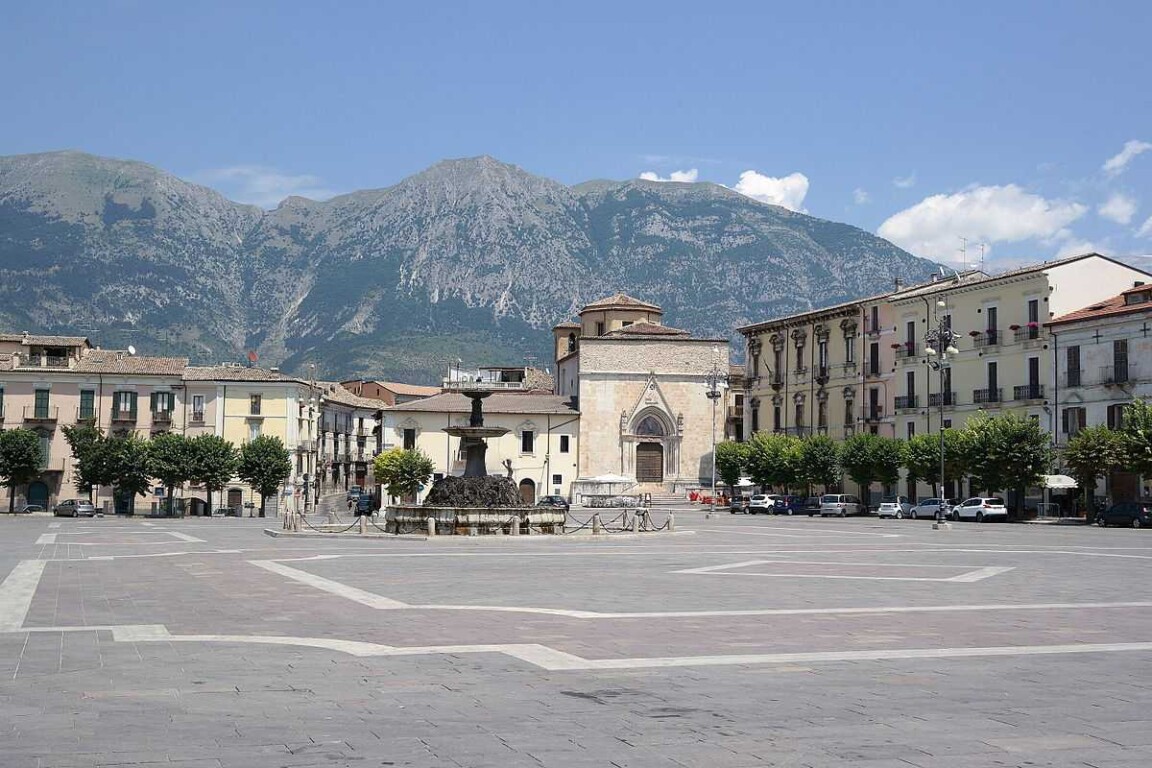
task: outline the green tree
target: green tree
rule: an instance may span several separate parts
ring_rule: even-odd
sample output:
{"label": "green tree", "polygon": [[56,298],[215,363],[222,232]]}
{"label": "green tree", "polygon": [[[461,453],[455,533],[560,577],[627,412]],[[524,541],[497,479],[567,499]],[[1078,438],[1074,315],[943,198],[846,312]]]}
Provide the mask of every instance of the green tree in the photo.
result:
{"label": "green tree", "polygon": [[95,486],[112,485],[113,480],[109,474],[106,461],[107,453],[106,447],[108,439],[99,428],[91,424],[80,424],[63,426],[62,431],[71,449],[73,457],[73,473],[75,485],[79,492],[87,494],[90,499]]}
{"label": "green tree", "polygon": [[22,428],[0,431],[0,482],[9,489],[9,512],[14,513],[15,489],[21,485],[26,485],[40,475],[44,462],[44,458],[39,435],[34,431]]}
{"label": "green tree", "polygon": [[1152,404],[1143,400],[1135,400],[1124,409],[1122,433],[1125,443],[1125,454],[1124,465],[1126,469],[1141,475],[1146,479],[1152,477]]}
{"label": "green tree", "polygon": [[179,433],[163,433],[152,438],[148,445],[148,472],[166,488],[166,504],[168,515],[172,514],[175,488],[183,486],[190,478],[193,467],[193,457],[189,439]]}
{"label": "green tree", "polygon": [[826,488],[837,485],[840,481],[841,473],[839,454],[839,447],[835,441],[825,435],[816,435],[802,439],[800,448],[799,469],[800,480],[807,485],[810,493],[812,485],[821,485]]}
{"label": "green tree", "polygon": [[261,495],[259,517],[265,517],[267,498],[278,493],[284,481],[290,476],[292,468],[289,453],[280,439],[274,436],[262,435],[243,445],[240,451],[237,476],[247,483]]}
{"label": "green tree", "polygon": [[716,445],[716,453],[715,457],[717,473],[722,481],[731,488],[735,487],[745,470],[748,460],[748,449],[747,444],[730,441],[724,441]]}
{"label": "green tree", "polygon": [[107,476],[117,496],[133,497],[146,494],[150,488],[152,476],[149,469],[149,453],[147,441],[132,433],[125,436],[110,436],[104,443],[101,449],[102,455],[99,460],[103,462]]}
{"label": "green tree", "polygon": [[1025,487],[1036,485],[1051,465],[1051,451],[1048,437],[1034,420],[1022,418],[1011,412],[993,417],[982,412],[966,424],[964,430],[967,434],[966,457],[969,472],[977,486],[987,492],[993,492],[1012,489],[1017,491],[1015,510],[1017,514],[1021,513]]}
{"label": "green tree", "polygon": [[877,478],[875,459],[875,447],[880,438],[876,435],[869,433],[858,433],[846,439],[840,447],[840,464],[844,471],[859,487],[859,492],[862,503],[867,504],[870,498],[871,485]]}
{"label": "green tree", "polygon": [[1084,495],[1085,509],[1092,509],[1093,494],[1099,478],[1124,465],[1126,456],[1127,442],[1126,435],[1103,426],[1093,426],[1081,430],[1069,439],[1063,453],[1063,459],[1078,482]]}
{"label": "green tree", "polygon": [[941,442],[940,436],[925,433],[916,435],[908,439],[905,444],[905,468],[907,469],[909,485],[913,487],[918,480],[930,483],[933,488],[933,495],[940,495],[938,484],[940,480]]}
{"label": "green tree", "polygon": [[210,434],[202,434],[188,441],[191,454],[189,480],[194,483],[205,487],[207,494],[207,513],[212,514],[212,500],[214,491],[221,491],[238,472],[239,455],[232,443],[219,436]]}
{"label": "green tree", "polygon": [[377,482],[388,488],[389,495],[399,497],[413,496],[427,483],[434,470],[433,462],[420,449],[408,450],[400,448],[393,448],[379,454],[374,461],[374,472]]}
{"label": "green tree", "polygon": [[748,467],[749,473],[755,483],[763,488],[773,487],[786,491],[789,486],[797,485],[800,481],[800,439],[787,435],[757,432],[748,445]]}

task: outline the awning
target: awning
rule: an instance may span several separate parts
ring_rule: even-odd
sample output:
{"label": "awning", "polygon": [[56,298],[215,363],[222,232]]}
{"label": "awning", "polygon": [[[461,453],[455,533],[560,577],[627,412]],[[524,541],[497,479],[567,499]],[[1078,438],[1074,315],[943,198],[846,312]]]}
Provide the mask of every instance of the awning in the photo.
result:
{"label": "awning", "polygon": [[1057,474],[1055,475],[1043,475],[1041,478],[1041,487],[1051,489],[1073,489],[1078,487],[1077,481],[1070,476]]}
{"label": "awning", "polygon": [[752,480],[748,477],[740,477],[737,483],[736,482],[736,487],[752,487],[754,484]]}

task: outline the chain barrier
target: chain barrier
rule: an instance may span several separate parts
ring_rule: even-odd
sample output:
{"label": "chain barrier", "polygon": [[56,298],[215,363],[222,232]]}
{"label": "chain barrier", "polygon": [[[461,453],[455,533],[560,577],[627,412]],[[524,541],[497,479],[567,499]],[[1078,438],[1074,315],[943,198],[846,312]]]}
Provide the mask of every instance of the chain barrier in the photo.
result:
{"label": "chain barrier", "polygon": [[346,532],[357,526],[357,521],[347,527],[341,530],[335,531],[322,529],[315,526],[310,522],[309,522],[305,516],[300,515],[298,519],[302,520],[307,527],[315,531],[323,533],[333,533],[337,534]]}

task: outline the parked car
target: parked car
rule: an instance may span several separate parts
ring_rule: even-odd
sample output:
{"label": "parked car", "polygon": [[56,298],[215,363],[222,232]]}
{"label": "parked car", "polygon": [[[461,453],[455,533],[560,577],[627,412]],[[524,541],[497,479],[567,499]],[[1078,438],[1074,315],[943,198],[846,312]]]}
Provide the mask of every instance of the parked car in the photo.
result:
{"label": "parked car", "polygon": [[42,505],[36,504],[25,504],[20,509],[16,510],[18,514],[23,514],[42,513],[46,511]]}
{"label": "parked car", "polygon": [[820,516],[843,516],[860,514],[865,510],[858,497],[849,494],[825,494],[820,501]]}
{"label": "parked car", "polygon": [[96,513],[95,506],[89,501],[82,499],[71,499],[60,502],[54,507],[53,512],[54,516],[76,517],[81,516],[93,517]]}
{"label": "parked car", "polygon": [[749,497],[745,496],[735,495],[729,501],[729,509],[731,514],[742,513],[747,514],[749,510],[748,507]]}
{"label": "parked car", "polygon": [[1129,526],[1136,528],[1152,527],[1152,502],[1117,502],[1107,509],[1098,513],[1096,519],[1097,526],[1106,527],[1110,525]]}
{"label": "parked car", "polygon": [[821,496],[813,496],[805,498],[805,505],[804,512],[810,517],[820,513],[821,500]]}
{"label": "parked car", "polygon": [[788,515],[803,514],[807,512],[806,505],[806,497],[791,495],[784,495],[779,497],[776,501],[775,513]]}
{"label": "parked car", "polygon": [[537,506],[544,507],[550,507],[562,509],[566,512],[569,510],[569,502],[563,496],[555,495],[547,495],[539,498],[537,502]]}
{"label": "parked car", "polygon": [[360,497],[364,492],[362,487],[358,485],[351,485],[348,490],[346,496],[346,501],[354,501]]}
{"label": "parked car", "polygon": [[952,508],[951,515],[953,520],[974,520],[978,522],[994,519],[1008,520],[1008,513],[1003,499],[995,497],[974,497],[965,500]]}
{"label": "parked car", "polygon": [[961,502],[957,499],[930,498],[922,500],[912,507],[908,514],[913,519],[935,519],[938,511],[942,510],[945,519],[949,514],[953,506]]}
{"label": "parked car", "polygon": [[877,511],[880,518],[884,518],[889,517],[897,519],[902,519],[910,514],[913,505],[907,497],[901,496],[891,496],[883,498]]}
{"label": "parked car", "polygon": [[750,514],[766,513],[767,514],[772,512],[775,506],[775,497],[765,494],[756,494],[749,497],[748,510]]}

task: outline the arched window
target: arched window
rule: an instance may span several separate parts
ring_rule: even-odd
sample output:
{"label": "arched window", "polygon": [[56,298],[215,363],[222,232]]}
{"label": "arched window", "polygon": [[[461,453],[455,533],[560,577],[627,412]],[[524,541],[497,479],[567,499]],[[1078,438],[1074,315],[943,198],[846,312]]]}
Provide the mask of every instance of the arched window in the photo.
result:
{"label": "arched window", "polygon": [[642,419],[636,428],[636,434],[644,436],[665,436],[665,431],[664,426],[655,416],[649,415]]}
{"label": "arched window", "polygon": [[577,336],[573,333],[569,333],[567,341],[567,352],[575,352],[577,345]]}

